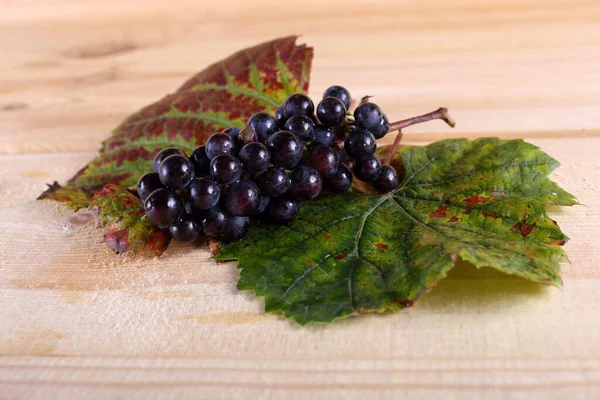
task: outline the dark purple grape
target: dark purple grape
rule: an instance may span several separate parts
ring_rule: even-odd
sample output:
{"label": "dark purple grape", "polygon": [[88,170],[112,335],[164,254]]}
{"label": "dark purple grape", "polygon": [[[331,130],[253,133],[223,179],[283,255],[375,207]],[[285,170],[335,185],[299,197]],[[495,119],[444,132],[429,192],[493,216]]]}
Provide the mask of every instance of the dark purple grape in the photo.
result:
{"label": "dark purple grape", "polygon": [[177,193],[169,189],[163,188],[165,189],[157,189],[149,195],[144,203],[144,208],[147,216],[153,224],[161,227],[171,225],[179,218],[183,211],[183,205]]}
{"label": "dark purple grape", "polygon": [[382,117],[383,119],[383,114],[380,108],[375,104],[370,102],[366,102],[358,106],[354,111],[354,118],[357,125],[363,128],[368,130],[375,129],[381,122]]}
{"label": "dark purple grape", "polygon": [[274,165],[284,167],[282,168],[290,169],[294,167],[301,161],[303,152],[303,146],[299,139],[292,133],[287,131],[279,131],[270,136],[267,143],[271,156],[271,161]]}
{"label": "dark purple grape", "polygon": [[287,120],[284,115],[283,109],[283,105],[280,105],[276,110],[274,119],[277,121],[278,129],[283,129],[284,126]]}
{"label": "dark purple grape", "polygon": [[269,136],[273,134],[277,129],[277,123],[276,119],[272,116],[268,114],[263,112],[259,112],[251,116],[247,122],[246,126],[254,130],[258,136],[260,142],[266,142]]}
{"label": "dark purple grape", "polygon": [[326,177],[336,172],[338,168],[339,159],[336,151],[326,146],[320,145],[310,150],[307,160],[307,165],[315,169],[322,177]]}
{"label": "dark purple grape", "polygon": [[324,125],[330,127],[335,127],[341,124],[345,121],[346,117],[346,108],[341,100],[337,98],[333,97],[325,97],[317,106],[317,117],[320,122]]}
{"label": "dark purple grape", "polygon": [[337,172],[331,175],[326,178],[327,187],[333,192],[339,193],[347,191],[350,187],[352,183],[352,173],[347,167],[343,165],[339,165]]}
{"label": "dark purple grape", "polygon": [[249,216],[255,213],[260,204],[260,191],[258,187],[254,182],[246,180],[241,180],[230,185],[224,196],[224,199],[222,204],[225,211],[231,215],[240,216]]}
{"label": "dark purple grape", "polygon": [[195,148],[190,156],[190,161],[193,163],[196,175],[199,177],[203,177],[209,175],[209,170],[210,160],[206,154],[205,148],[204,144]]}
{"label": "dark purple grape", "polygon": [[227,134],[235,141],[233,142],[237,142],[239,132],[243,129],[236,127],[230,127],[226,129],[222,132]]}
{"label": "dark purple grape", "polygon": [[320,145],[331,146],[335,143],[336,137],[334,130],[330,128],[328,128],[321,124],[317,124],[314,128],[314,137],[312,141],[312,145]]}
{"label": "dark purple grape", "polygon": [[179,242],[189,243],[195,241],[198,237],[200,233],[197,223],[193,216],[188,214],[184,213],[176,222],[169,227],[169,230],[173,239]]}
{"label": "dark purple grape", "polygon": [[351,101],[351,97],[348,90],[341,86],[334,85],[326,89],[323,95],[323,98],[329,97],[333,97],[337,98],[342,101],[346,109],[349,109]]}
{"label": "dark purple grape", "polygon": [[259,205],[257,209],[254,214],[254,215],[258,215],[263,213],[266,209],[269,203],[271,198],[270,197],[265,195],[261,195],[261,200]]}
{"label": "dark purple grape", "polygon": [[378,126],[370,130],[376,139],[380,139],[384,137],[387,133],[389,130],[389,122],[386,115],[384,113],[383,116]]}
{"label": "dark purple grape", "polygon": [[159,175],[156,173],[149,173],[142,175],[139,180],[137,186],[137,192],[142,202],[154,191],[164,187],[159,178]]}
{"label": "dark purple grape", "polygon": [[202,210],[207,210],[213,207],[218,203],[220,196],[220,189],[218,184],[210,179],[206,178],[198,178],[193,180],[187,188],[185,194],[195,207]]}
{"label": "dark purple grape", "polygon": [[226,230],[229,222],[230,216],[218,206],[215,206],[208,211],[205,218],[203,222],[203,229],[204,233],[210,236],[218,236],[224,233]]}
{"label": "dark purple grape", "polygon": [[292,173],[290,177],[291,181],[290,189],[287,191],[291,196],[300,200],[309,200],[315,198],[322,191],[322,179],[318,172],[313,168],[306,166],[298,166]]}
{"label": "dark purple grape", "polygon": [[270,163],[270,154],[265,145],[259,142],[254,142],[246,145],[241,149],[238,156],[247,171],[254,173],[260,173],[266,171]]}
{"label": "dark purple grape", "polygon": [[392,166],[388,165],[383,165],[380,173],[376,180],[373,183],[374,188],[381,193],[387,193],[393,191],[397,187],[398,183],[398,179],[396,171]]}
{"label": "dark purple grape", "polygon": [[248,230],[250,223],[250,217],[230,216],[229,218],[229,222],[223,234],[222,233],[219,237],[220,240],[227,243],[239,240],[243,238],[246,234]]}
{"label": "dark purple grape", "polygon": [[210,167],[210,175],[218,184],[230,184],[240,179],[243,169],[242,163],[236,158],[230,154],[221,154],[211,160]]}
{"label": "dark purple grape", "polygon": [[288,119],[285,125],[284,130],[291,132],[297,136],[302,142],[307,142],[311,141],[314,137],[314,123],[309,117],[305,116],[296,116]]}
{"label": "dark purple grape", "polygon": [[269,168],[256,179],[262,193],[273,197],[277,197],[285,193],[289,188],[291,182],[289,177],[283,168],[274,166]]}
{"label": "dark purple grape", "polygon": [[370,159],[364,160],[359,160],[354,163],[353,170],[354,175],[360,180],[366,182],[371,182],[376,180],[379,175],[381,171],[382,167],[381,163],[379,159],[375,157],[371,157]]}
{"label": "dark purple grape", "polygon": [[348,135],[344,143],[344,148],[351,160],[365,160],[371,158],[375,152],[376,148],[376,139],[368,130],[359,130]]}
{"label": "dark purple grape", "polygon": [[288,119],[295,116],[309,116],[314,115],[314,105],[312,101],[309,97],[305,95],[300,93],[296,93],[288,97],[283,104],[283,113],[285,118]]}
{"label": "dark purple grape", "polygon": [[158,174],[158,169],[160,164],[163,160],[169,156],[176,154],[183,155],[185,156],[185,154],[181,149],[173,147],[170,147],[160,150],[153,161],[153,171]]}
{"label": "dark purple grape", "polygon": [[206,154],[211,160],[217,156],[223,154],[235,154],[235,143],[231,136],[230,137],[227,133],[219,132],[211,135],[207,140],[205,144],[205,148]]}
{"label": "dark purple grape", "polygon": [[177,190],[182,189],[189,185],[195,176],[194,165],[185,155],[175,154],[166,158],[160,163],[158,173],[160,181],[165,186]]}
{"label": "dark purple grape", "polygon": [[238,133],[237,140],[236,144],[238,148],[242,148],[245,145],[250,143],[259,142],[259,138],[256,132],[251,128],[247,127],[242,130]]}
{"label": "dark purple grape", "polygon": [[281,196],[283,197],[272,198],[267,208],[267,213],[270,218],[277,222],[283,223],[288,222],[294,219],[298,216],[300,205],[298,201],[287,196]]}
{"label": "dark purple grape", "polygon": [[204,220],[207,212],[206,210],[202,210],[194,206],[190,199],[185,199],[183,203],[184,207],[184,212],[192,216],[196,222],[199,228],[201,228],[203,220]]}

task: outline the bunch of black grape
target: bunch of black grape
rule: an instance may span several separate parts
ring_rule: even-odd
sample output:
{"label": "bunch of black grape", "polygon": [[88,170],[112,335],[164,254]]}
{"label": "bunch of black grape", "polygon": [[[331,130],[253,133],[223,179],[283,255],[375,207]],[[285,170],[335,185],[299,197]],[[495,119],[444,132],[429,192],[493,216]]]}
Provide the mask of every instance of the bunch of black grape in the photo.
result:
{"label": "bunch of black grape", "polygon": [[393,166],[383,165],[375,155],[376,141],[389,131],[389,121],[377,105],[364,99],[351,116],[347,111],[351,100],[349,92],[341,86],[332,86],[326,90],[316,109],[310,98],[303,94],[292,94],[277,110],[274,117],[264,112],[255,114],[248,120],[245,129],[230,128],[210,136],[204,145],[197,147],[189,157],[180,149],[170,147],[159,152],[153,163],[153,173],[146,174],[139,179],[137,190],[148,217],[154,225],[168,229],[175,241],[192,242],[203,234],[227,242],[238,240],[246,234],[251,217],[261,217],[277,223],[285,223],[297,217],[301,201],[313,200],[325,188],[333,192],[344,192],[351,187],[353,176],[362,181],[371,182],[377,191],[384,193],[394,190],[399,181]]}

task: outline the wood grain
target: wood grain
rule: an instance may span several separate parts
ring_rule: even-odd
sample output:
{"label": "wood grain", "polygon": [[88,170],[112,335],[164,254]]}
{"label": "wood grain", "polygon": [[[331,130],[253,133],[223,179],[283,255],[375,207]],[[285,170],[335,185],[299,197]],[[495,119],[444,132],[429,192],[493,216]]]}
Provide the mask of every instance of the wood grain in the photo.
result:
{"label": "wood grain", "polygon": [[[600,219],[600,9],[596,0],[476,1],[283,2],[226,0],[216,3],[187,0],[160,1],[22,0],[2,3],[0,15],[0,257],[0,399],[176,399],[195,398],[218,399],[329,399],[400,398],[423,399],[600,399],[600,251],[597,244]],[[125,115],[171,91],[196,71],[240,48],[290,33],[304,33],[302,40],[316,48],[310,93],[316,95],[332,82],[346,85],[357,95],[372,93],[393,120],[447,106],[459,124],[453,132],[439,122],[406,129],[407,143],[423,144],[446,137],[496,136],[527,139],[563,163],[552,177],[585,205],[551,212],[572,239],[565,247],[571,262],[563,268],[564,287],[558,290],[460,263],[437,288],[403,313],[347,319],[330,326],[299,327],[277,316],[262,314],[262,300],[234,289],[238,274],[233,263],[211,263],[206,249],[173,244],[159,260],[116,256],[103,243],[92,214],[85,210],[74,213],[59,204],[34,200],[49,181],[65,181],[94,155],[103,140]]]}

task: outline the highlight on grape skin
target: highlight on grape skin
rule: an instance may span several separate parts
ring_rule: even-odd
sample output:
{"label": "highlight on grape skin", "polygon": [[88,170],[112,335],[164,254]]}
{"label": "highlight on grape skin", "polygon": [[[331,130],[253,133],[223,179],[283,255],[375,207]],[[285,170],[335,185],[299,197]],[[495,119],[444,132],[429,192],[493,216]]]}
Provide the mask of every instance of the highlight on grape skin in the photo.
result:
{"label": "highlight on grape skin", "polygon": [[347,112],[351,102],[350,92],[342,86],[330,86],[316,104],[305,94],[297,93],[290,96],[279,106],[273,115],[263,112],[257,113],[249,118],[244,128],[231,127],[210,136],[205,144],[197,147],[188,157],[181,149],[170,147],[162,150],[157,154],[153,164],[153,169],[139,179],[137,190],[150,221],[170,232],[173,239],[183,242],[192,242],[208,236],[227,243],[245,237],[251,218],[259,219],[265,223],[284,224],[297,218],[302,201],[310,201],[325,192],[338,193],[349,190],[354,179],[373,182],[373,188],[381,193],[392,192],[399,183],[393,166],[384,165],[375,157],[376,141],[387,133],[390,127],[387,117],[376,104],[363,101],[354,111],[353,116]]}

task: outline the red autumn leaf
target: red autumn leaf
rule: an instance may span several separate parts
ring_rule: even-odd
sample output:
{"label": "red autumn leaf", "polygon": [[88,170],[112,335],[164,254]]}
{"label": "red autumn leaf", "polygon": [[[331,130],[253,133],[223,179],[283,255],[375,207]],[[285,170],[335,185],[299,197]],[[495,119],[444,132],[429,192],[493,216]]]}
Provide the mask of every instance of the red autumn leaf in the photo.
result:
{"label": "red autumn leaf", "polygon": [[175,92],[131,115],[114,130],[112,136],[104,141],[99,155],[77,173],[62,187],[56,184],[40,195],[39,199],[50,199],[62,202],[76,209],[86,206],[94,192],[90,187],[100,187],[109,183],[132,188],[141,175],[151,170],[151,163],[156,153],[164,147],[177,146],[189,153],[195,147],[203,143],[213,133],[230,126],[242,126],[252,114],[263,111],[272,112],[289,95],[295,92],[307,92],[313,52],[311,47],[295,44],[297,37],[291,36],[278,39],[239,51],[224,60],[210,66],[187,81]]}

